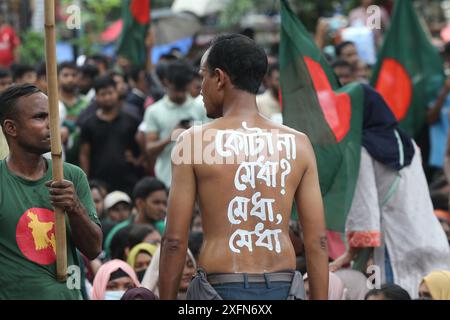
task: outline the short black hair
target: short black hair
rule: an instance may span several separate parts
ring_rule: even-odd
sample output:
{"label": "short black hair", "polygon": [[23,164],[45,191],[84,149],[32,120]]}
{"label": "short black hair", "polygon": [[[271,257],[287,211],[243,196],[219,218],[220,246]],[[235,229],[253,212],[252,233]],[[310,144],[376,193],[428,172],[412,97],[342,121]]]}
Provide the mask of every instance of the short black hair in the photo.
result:
{"label": "short black hair", "polygon": [[47,63],[43,62],[41,63],[36,67],[37,77],[39,78],[46,77],[46,72],[47,72],[46,68],[46,64]]}
{"label": "short black hair", "polygon": [[104,64],[106,68],[108,68],[109,62],[109,60],[107,56],[100,54],[95,54],[91,56],[87,58],[87,60],[91,59],[97,63],[99,63]]}
{"label": "short black hair", "polygon": [[342,59],[336,59],[331,65],[333,69],[339,67],[347,67],[354,71],[354,66],[347,61]]}
{"label": "short black hair", "polygon": [[9,70],[8,69],[0,68],[0,79],[6,78],[8,77],[12,77],[12,76]]}
{"label": "short black hair", "polygon": [[146,74],[146,70],[145,68],[141,66],[137,66],[133,65],[130,69],[129,74],[128,72],[128,77],[134,81],[134,82],[138,82],[139,81],[139,77],[142,72],[145,72]]}
{"label": "short black hair", "polygon": [[209,53],[207,57],[207,65],[211,74],[217,67],[228,74],[233,85],[238,89],[256,94],[266,73],[268,64],[268,60],[264,50],[251,39],[243,35],[237,34],[229,34],[220,36],[213,40],[209,49]]}
{"label": "short black hair", "polygon": [[158,230],[152,225],[148,224],[133,224],[128,234],[127,242],[127,246],[131,249],[138,244],[142,243],[147,236],[153,232]]}
{"label": "short black hair", "polygon": [[409,294],[406,290],[399,286],[395,284],[385,284],[381,285],[380,289],[373,289],[366,293],[365,299],[366,301],[369,297],[378,295],[382,295],[388,300],[411,300],[411,298]]}
{"label": "short black hair", "polygon": [[116,83],[112,77],[108,75],[104,76],[102,76],[95,78],[93,87],[94,87],[96,93],[98,93],[101,89],[105,89],[111,87],[116,88]]}
{"label": "short black hair", "polygon": [[35,68],[32,66],[24,64],[16,64],[11,67],[11,68],[13,75],[13,81],[16,82],[17,80],[18,79],[23,77],[26,73],[31,72],[36,72]]}
{"label": "short black hair", "polygon": [[59,75],[63,69],[70,69],[78,71],[79,70],[77,65],[73,62],[69,61],[64,61],[66,62],[63,62],[58,65],[58,69],[57,73],[59,77]]}
{"label": "short black hair", "polygon": [[89,78],[93,80],[99,75],[99,71],[97,67],[93,65],[87,64],[85,64],[79,68],[80,72],[84,77]]}
{"label": "short black hair", "polygon": [[127,75],[123,74],[123,73],[113,70],[109,70],[106,74],[113,78],[114,80],[114,77],[119,76],[123,78],[125,82],[128,82],[128,78]]}
{"label": "short black hair", "polygon": [[156,178],[152,177],[146,177],[142,179],[135,185],[135,186],[133,190],[133,197],[135,201],[138,199],[144,199],[148,197],[151,193],[162,190],[167,191],[166,187],[163,182],[162,182]]}
{"label": "short black hair", "polygon": [[0,94],[0,124],[3,128],[4,122],[7,119],[11,119],[15,118],[17,110],[17,101],[22,97],[28,96],[42,91],[34,85],[28,84],[23,84],[21,85],[14,85],[10,87]]}
{"label": "short black hair", "polygon": [[96,189],[100,190],[101,189],[105,189],[108,193],[110,189],[108,185],[105,181],[97,179],[92,179],[90,180],[89,181],[89,186],[92,191],[92,189]]}
{"label": "short black hair", "polygon": [[174,85],[176,89],[181,90],[185,90],[193,78],[193,69],[190,64],[181,60],[176,60],[168,63],[166,71],[165,78],[167,81]]}
{"label": "short black hair", "polygon": [[340,57],[344,48],[350,45],[356,46],[355,45],[355,43],[350,41],[344,41],[335,46],[335,52],[337,57]]}

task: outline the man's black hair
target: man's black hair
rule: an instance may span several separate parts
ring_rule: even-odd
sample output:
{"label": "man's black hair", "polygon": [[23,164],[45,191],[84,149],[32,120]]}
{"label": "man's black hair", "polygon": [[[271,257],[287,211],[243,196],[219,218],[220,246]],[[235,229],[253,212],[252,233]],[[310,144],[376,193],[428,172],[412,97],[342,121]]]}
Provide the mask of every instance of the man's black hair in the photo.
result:
{"label": "man's black hair", "polygon": [[59,77],[59,75],[63,69],[68,69],[77,70],[78,72],[78,67],[74,62],[68,61],[64,61],[66,62],[63,62],[58,65],[58,69],[57,73]]}
{"label": "man's black hair", "polygon": [[100,63],[105,65],[106,69],[108,68],[109,62],[108,57],[104,56],[106,55],[99,54],[95,54],[91,56],[87,59],[91,59],[94,60],[96,63]]}
{"label": "man's black hair", "polygon": [[110,244],[110,255],[111,259],[118,259],[126,261],[125,252],[125,248],[127,247],[129,235],[134,225],[135,224],[131,224],[119,230],[113,237]]}
{"label": "man's black hair", "polygon": [[11,68],[13,75],[13,81],[16,82],[17,80],[17,79],[21,78],[27,73],[32,72],[36,72],[33,66],[28,65],[24,64],[16,64],[11,67]]}
{"label": "man's black hair", "polygon": [[125,82],[128,82],[128,78],[127,75],[123,74],[123,73],[113,70],[109,70],[106,74],[113,78],[114,80],[114,77],[119,76],[123,78]]}
{"label": "man's black hair", "polygon": [[163,182],[162,182],[156,178],[152,177],[146,177],[142,179],[135,185],[135,186],[133,190],[133,198],[135,202],[138,199],[144,199],[148,197],[151,193],[162,190],[167,191],[166,187]]}
{"label": "man's black hair", "polygon": [[335,46],[335,52],[337,57],[340,57],[344,48],[350,45],[355,45],[354,42],[348,41],[344,41]]}
{"label": "man's black hair", "polygon": [[127,243],[127,247],[131,249],[138,244],[142,243],[147,236],[153,232],[158,230],[152,225],[148,224],[133,224],[133,225],[128,234]]}
{"label": "man's black hair", "polygon": [[47,63],[43,62],[39,64],[36,68],[37,77],[39,78],[46,77],[46,64]]}
{"label": "man's black hair", "polygon": [[267,56],[262,48],[257,45],[254,41],[244,35],[234,34],[218,36],[212,43],[209,49],[209,53],[207,57],[207,65],[211,74],[217,68],[222,70],[229,76],[232,83],[236,88],[245,91],[256,94],[266,73],[268,64]]}
{"label": "man's black hair", "polygon": [[339,67],[347,67],[354,71],[354,66],[347,61],[342,59],[336,59],[331,65],[333,69]]}
{"label": "man's black hair", "polygon": [[380,289],[373,289],[366,293],[365,299],[366,301],[369,297],[378,295],[382,295],[388,300],[411,300],[411,298],[409,294],[406,290],[399,286],[395,284],[385,284],[381,285]]}
{"label": "man's black hair", "polygon": [[279,71],[280,68],[278,63],[273,63],[268,66],[267,75],[270,77],[274,71]]}
{"label": "man's black hair", "polygon": [[0,94],[0,124],[3,128],[4,122],[7,119],[14,119],[16,115],[17,111],[17,103],[18,99],[37,93],[42,91],[34,85],[28,84],[23,84],[21,85],[14,85],[10,87]]}
{"label": "man's black hair", "polygon": [[91,190],[93,189],[97,189],[99,190],[103,188],[104,189],[109,193],[110,188],[106,182],[102,180],[96,179],[93,179],[89,180],[89,186]]}
{"label": "man's black hair", "polygon": [[89,78],[93,80],[99,75],[99,71],[97,67],[93,65],[87,64],[86,64],[79,68],[80,72],[84,77]]}
{"label": "man's black hair", "polygon": [[166,54],[162,54],[159,59],[161,60],[172,61],[178,60],[178,57],[171,53],[164,53]]}
{"label": "man's black hair", "polygon": [[175,60],[177,61],[172,61],[168,63],[166,71],[165,78],[168,82],[174,85],[177,90],[185,90],[193,78],[193,70],[190,64],[181,60]]}
{"label": "man's black hair", "polygon": [[142,72],[146,72],[146,71],[145,67],[141,66],[135,66],[135,65],[131,67],[129,73],[128,72],[128,77],[134,81],[134,82],[138,82],[139,81],[139,77]]}
{"label": "man's black hair", "polygon": [[97,93],[102,89],[105,89],[111,87],[116,88],[116,83],[112,77],[110,76],[101,76],[96,78],[95,78],[93,86],[95,90],[96,94]]}
{"label": "man's black hair", "polygon": [[12,77],[12,76],[9,70],[8,69],[0,68],[0,79],[6,78],[8,77]]}

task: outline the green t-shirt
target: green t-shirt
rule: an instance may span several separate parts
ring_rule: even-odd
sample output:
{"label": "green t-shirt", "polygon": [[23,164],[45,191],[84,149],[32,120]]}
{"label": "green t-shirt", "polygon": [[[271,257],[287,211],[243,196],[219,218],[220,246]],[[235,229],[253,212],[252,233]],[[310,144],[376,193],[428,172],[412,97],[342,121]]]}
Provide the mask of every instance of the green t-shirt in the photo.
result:
{"label": "green t-shirt", "polygon": [[[58,300],[81,299],[81,292],[76,289],[69,289],[68,284],[56,282],[56,262],[54,228],[54,213],[50,201],[49,191],[44,184],[52,178],[52,161],[48,160],[48,170],[44,177],[36,181],[30,181],[15,175],[8,168],[4,159],[0,164],[0,300]],[[94,223],[99,224],[86,176],[80,168],[64,163],[64,178],[74,183],[79,198]],[[69,221],[66,217],[67,231],[67,258],[68,266],[78,266],[78,260],[75,247],[71,239]]]}
{"label": "green t-shirt", "polygon": [[2,131],[2,130],[0,126],[0,160],[2,160],[7,157],[8,153],[9,155],[9,149],[6,140]]}

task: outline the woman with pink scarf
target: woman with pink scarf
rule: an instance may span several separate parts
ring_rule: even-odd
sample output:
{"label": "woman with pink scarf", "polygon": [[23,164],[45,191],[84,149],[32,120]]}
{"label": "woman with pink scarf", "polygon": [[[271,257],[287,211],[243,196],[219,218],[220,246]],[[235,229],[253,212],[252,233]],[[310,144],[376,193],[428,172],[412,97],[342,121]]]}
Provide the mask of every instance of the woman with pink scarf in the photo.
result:
{"label": "woman with pink scarf", "polygon": [[116,259],[108,262],[101,266],[94,279],[92,294],[92,300],[120,300],[121,298],[128,289],[140,287],[140,283],[134,270],[128,264],[121,260]]}

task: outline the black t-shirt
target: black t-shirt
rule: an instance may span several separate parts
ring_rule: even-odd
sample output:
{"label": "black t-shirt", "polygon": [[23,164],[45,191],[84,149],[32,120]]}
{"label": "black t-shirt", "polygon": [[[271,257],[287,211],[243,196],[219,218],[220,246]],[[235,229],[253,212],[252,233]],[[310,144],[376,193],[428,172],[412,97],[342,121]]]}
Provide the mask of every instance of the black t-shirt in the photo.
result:
{"label": "black t-shirt", "polygon": [[88,143],[90,146],[90,178],[95,179],[99,179],[107,183],[110,187],[111,191],[116,190],[120,190],[130,194],[135,184],[142,175],[142,170],[127,162],[125,154],[128,149],[135,157],[139,156],[140,150],[135,140],[135,136],[139,123],[136,119],[125,113],[121,110],[118,115],[113,121],[109,122],[102,120],[95,114],[89,118],[81,128],[81,144]]}

